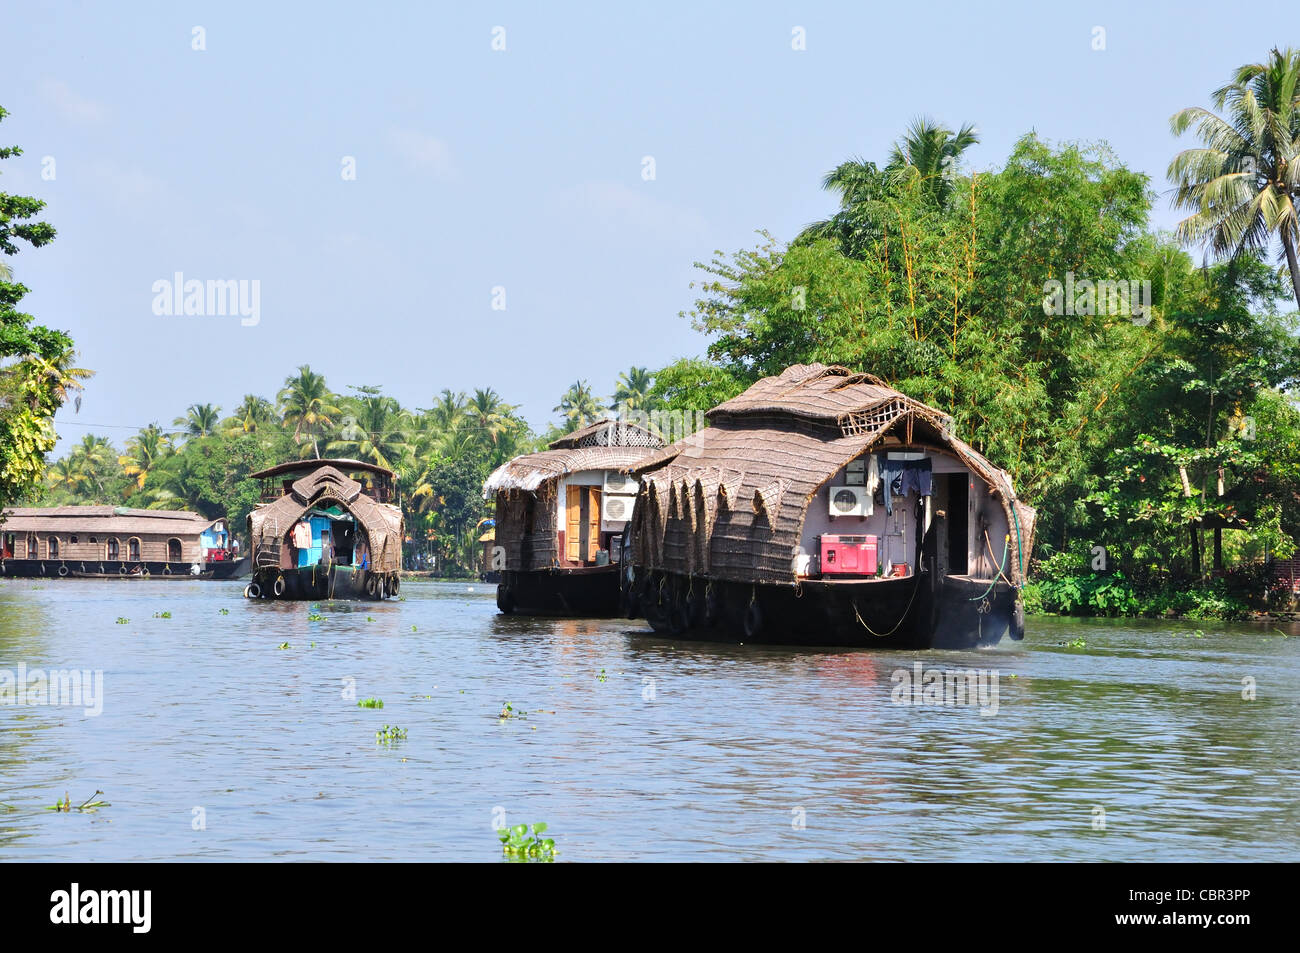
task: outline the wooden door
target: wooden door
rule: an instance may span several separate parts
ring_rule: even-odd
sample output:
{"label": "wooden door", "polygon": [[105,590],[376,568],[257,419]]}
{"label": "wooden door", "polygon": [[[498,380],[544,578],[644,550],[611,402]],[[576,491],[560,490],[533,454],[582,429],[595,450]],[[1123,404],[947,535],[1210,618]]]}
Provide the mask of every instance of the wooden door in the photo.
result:
{"label": "wooden door", "polygon": [[601,501],[602,490],[591,486],[589,496],[589,504],[588,508],[589,522],[587,529],[588,537],[586,559],[587,563],[594,561],[596,552],[600,547]]}
{"label": "wooden door", "polygon": [[582,534],[581,515],[581,509],[584,487],[570,485],[566,487],[566,526],[565,557],[567,561],[576,563],[580,561],[580,547]]}

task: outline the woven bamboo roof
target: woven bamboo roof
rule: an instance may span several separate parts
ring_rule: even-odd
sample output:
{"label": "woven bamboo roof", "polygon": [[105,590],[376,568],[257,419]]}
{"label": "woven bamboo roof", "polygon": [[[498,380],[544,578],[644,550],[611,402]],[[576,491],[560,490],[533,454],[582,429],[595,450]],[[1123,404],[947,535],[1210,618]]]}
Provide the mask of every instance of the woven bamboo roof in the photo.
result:
{"label": "woven bamboo roof", "polygon": [[645,428],[622,421],[604,419],[552,442],[548,450],[517,457],[499,467],[490,474],[484,485],[485,498],[502,491],[515,490],[534,492],[545,484],[569,474],[587,470],[625,470],[663,447],[663,440]]}
{"label": "woven bamboo roof", "polygon": [[642,460],[627,471],[642,476],[637,508],[637,532],[656,534],[662,541],[670,519],[687,520],[693,534],[707,533],[709,550],[717,554],[710,575],[748,582],[794,582],[792,558],[799,545],[808,505],[816,492],[851,460],[888,443],[930,447],[954,457],[994,489],[1011,525],[1018,525],[1024,553],[1014,556],[1012,571],[1022,581],[1032,541],[1035,510],[1017,500],[1010,476],[951,433],[947,415],[879,383],[879,379],[842,368],[816,364],[794,366],[777,376],[766,378],[708,413],[711,425]]}
{"label": "woven bamboo roof", "polygon": [[251,474],[249,478],[260,479],[298,471],[305,472],[329,466],[341,471],[362,471],[371,472],[385,476],[391,479],[394,475],[392,471],[372,463],[351,459],[338,458],[340,459],[310,459],[294,461],[279,464]]}
{"label": "woven bamboo roof", "polygon": [[397,571],[401,568],[401,549],[404,533],[403,518],[399,507],[379,503],[362,493],[360,484],[331,465],[326,464],[305,475],[293,483],[289,492],[270,503],[259,506],[248,517],[249,534],[255,554],[259,548],[278,545],[296,522],[313,508],[337,505],[348,511],[364,529],[369,544],[371,563],[374,571],[385,572]]}

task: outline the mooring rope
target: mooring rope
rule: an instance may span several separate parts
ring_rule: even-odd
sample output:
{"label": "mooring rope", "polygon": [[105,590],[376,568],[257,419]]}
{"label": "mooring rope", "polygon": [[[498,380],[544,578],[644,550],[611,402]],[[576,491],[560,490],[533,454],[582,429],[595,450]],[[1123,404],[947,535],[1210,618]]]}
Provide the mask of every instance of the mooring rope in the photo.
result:
{"label": "mooring rope", "polygon": [[897,623],[888,632],[878,633],[870,628],[860,615],[855,599],[851,598],[850,601],[859,624],[873,636],[879,638],[887,637],[897,631],[907,617],[909,613],[920,585],[920,573],[915,573],[915,581],[912,594],[904,611]]}

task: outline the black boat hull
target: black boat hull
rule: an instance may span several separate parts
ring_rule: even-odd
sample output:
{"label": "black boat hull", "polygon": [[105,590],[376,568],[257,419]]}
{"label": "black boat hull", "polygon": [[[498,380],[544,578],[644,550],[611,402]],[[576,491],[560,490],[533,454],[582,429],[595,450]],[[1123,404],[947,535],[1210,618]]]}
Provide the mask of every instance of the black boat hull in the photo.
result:
{"label": "black boat hull", "polygon": [[260,569],[255,572],[253,580],[245,589],[245,596],[251,599],[268,599],[298,601],[345,600],[366,601],[379,601],[397,595],[400,589],[400,580],[397,573],[375,573],[345,565],[318,565],[289,569]]}
{"label": "black boat hull", "polygon": [[849,582],[806,580],[797,585],[760,585],[715,581],[655,571],[624,581],[624,609],[629,618],[644,617],[657,632],[690,639],[784,645],[922,649],[929,648],[964,649],[997,644],[1004,637],[1023,638],[1023,614],[1016,591],[1001,581],[992,586],[976,581],[948,578],[936,580],[927,570],[904,578]]}
{"label": "black boat hull", "polygon": [[220,580],[237,578],[248,573],[248,559],[213,562],[204,565],[198,573],[193,573],[193,564],[188,562],[108,560],[47,560],[7,559],[0,561],[0,577],[24,578],[178,579]]}
{"label": "black boat hull", "polygon": [[621,614],[618,565],[576,569],[552,569],[528,571],[502,570],[497,595],[498,608],[505,614],[558,615],[577,617],[613,617]]}

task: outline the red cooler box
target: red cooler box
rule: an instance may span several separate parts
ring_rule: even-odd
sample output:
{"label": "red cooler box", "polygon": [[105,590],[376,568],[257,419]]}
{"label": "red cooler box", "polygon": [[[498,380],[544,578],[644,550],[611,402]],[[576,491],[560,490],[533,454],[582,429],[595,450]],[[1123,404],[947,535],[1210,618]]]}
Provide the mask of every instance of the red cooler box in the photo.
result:
{"label": "red cooler box", "polygon": [[820,540],[820,570],[823,575],[865,575],[874,576],[877,571],[877,537],[873,535],[821,535]]}

